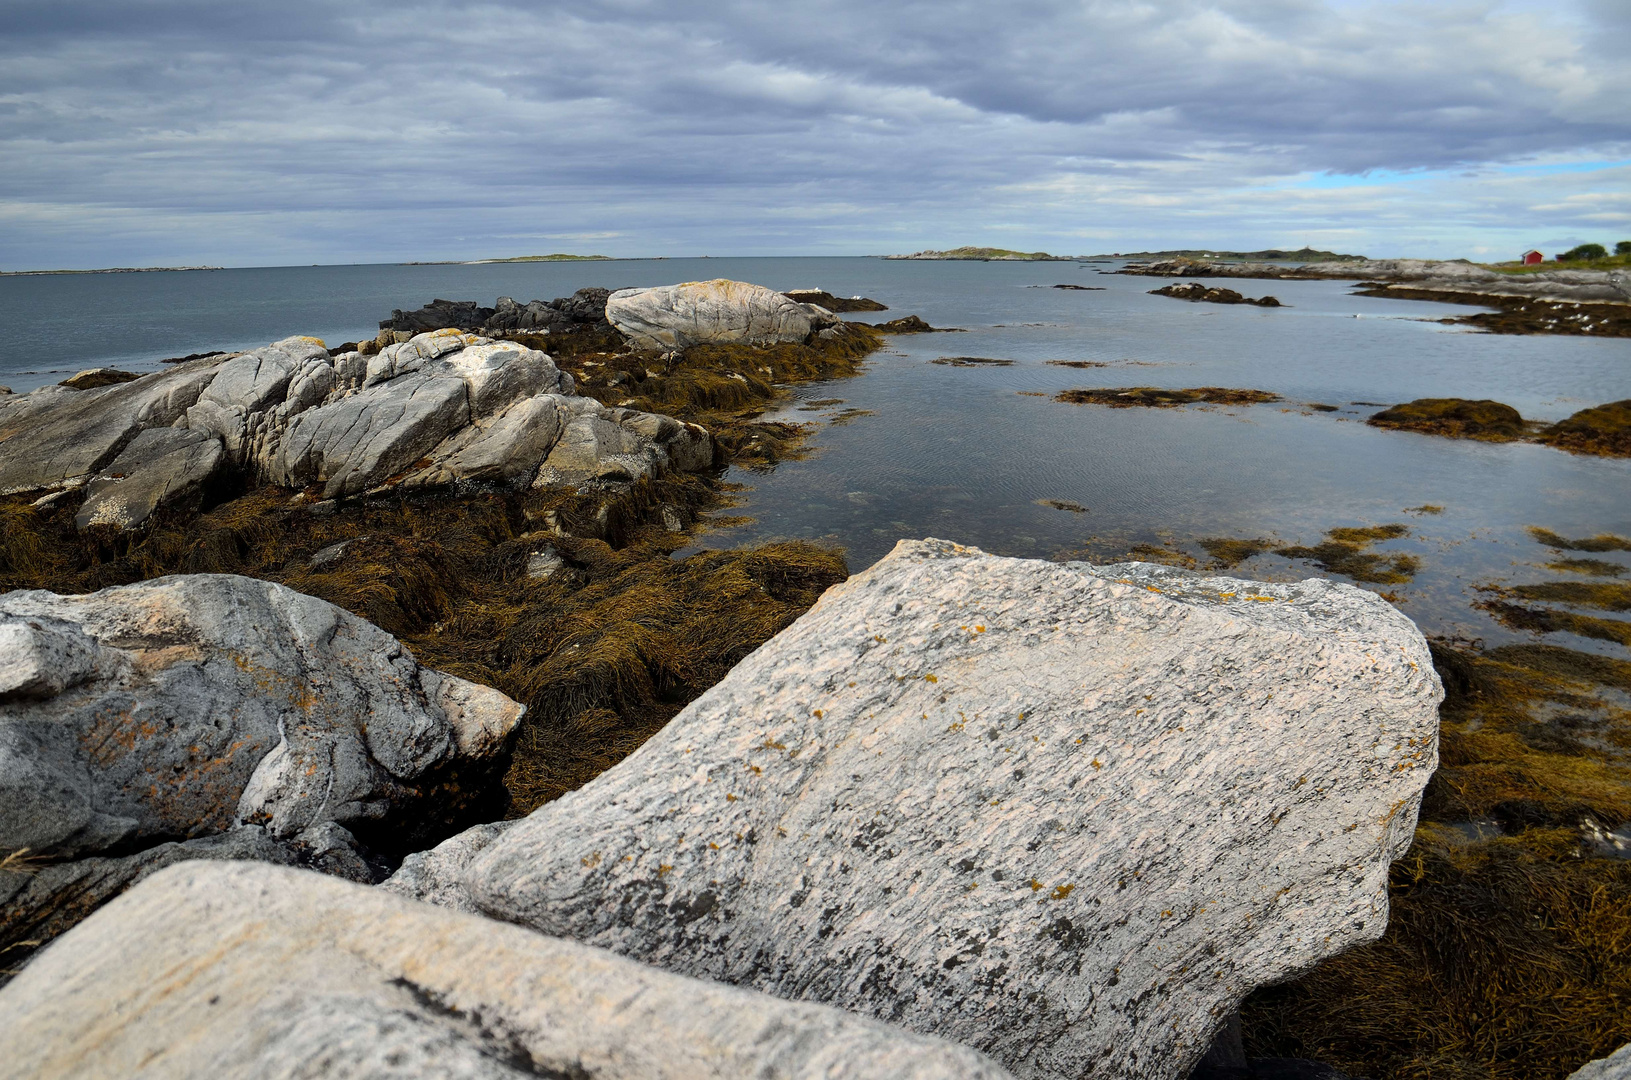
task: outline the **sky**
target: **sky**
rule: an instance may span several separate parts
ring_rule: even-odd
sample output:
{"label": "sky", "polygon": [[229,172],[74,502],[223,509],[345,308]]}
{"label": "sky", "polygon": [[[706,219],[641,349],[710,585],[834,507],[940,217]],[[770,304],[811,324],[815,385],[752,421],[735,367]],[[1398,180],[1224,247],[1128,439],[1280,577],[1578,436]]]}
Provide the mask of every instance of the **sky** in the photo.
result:
{"label": "sky", "polygon": [[0,0],[0,270],[147,265],[285,265],[506,257],[559,251],[627,256],[884,254],[971,244],[1075,254],[1178,248],[1318,247],[1379,256],[1510,258],[1522,250],[1631,239],[1631,0],[1415,0],[918,0],[461,2],[457,1]]}

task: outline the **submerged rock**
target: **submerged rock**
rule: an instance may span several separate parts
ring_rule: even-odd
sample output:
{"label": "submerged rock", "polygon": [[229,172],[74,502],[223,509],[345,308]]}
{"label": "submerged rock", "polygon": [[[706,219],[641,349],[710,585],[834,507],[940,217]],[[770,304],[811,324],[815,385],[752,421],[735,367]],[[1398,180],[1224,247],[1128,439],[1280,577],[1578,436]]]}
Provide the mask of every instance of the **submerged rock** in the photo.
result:
{"label": "submerged rock", "polygon": [[612,949],[671,970],[842,1007],[983,1049],[1022,1076],[1184,1076],[1246,993],[1383,933],[1389,864],[1410,844],[1421,792],[1436,763],[1438,682],[1420,630],[1376,595],[1322,580],[1280,585],[1196,576],[1144,564],[1098,567],[997,558],[943,541],[902,542],[890,556],[836,588],[619,765],[521,821],[411,857],[386,887]]}
{"label": "submerged rock", "polygon": [[18,1075],[122,1078],[137,1075],[219,1077],[324,1076],[508,1078],[541,1077],[617,1077],[626,1080],[709,1080],[723,1076],[805,1080],[1005,1080],[1007,1072],[970,1050],[815,1004],[793,1002],[677,976],[598,950],[307,873],[265,865],[194,863],[160,872],[53,945],[0,993],[0,1027],[7,1031],[7,1071]]}
{"label": "submerged rock", "polygon": [[0,851],[48,861],[35,874],[0,874],[0,946],[59,932],[142,874],[175,859],[251,857],[310,862],[314,848],[354,870],[363,864],[355,851],[335,856],[356,831],[373,847],[411,847],[414,835],[433,836],[470,809],[480,773],[493,768],[524,709],[497,691],[421,667],[390,634],[332,605],[273,583],[231,575],[191,575],[157,579],[80,596],[23,590],[0,595]]}
{"label": "submerged rock", "polygon": [[698,427],[577,397],[573,382],[546,353],[445,328],[380,348],[368,356],[354,350],[331,356],[315,338],[290,338],[247,353],[203,358],[120,386],[32,395],[0,401],[0,492],[89,485],[88,496],[76,520],[81,527],[137,528],[161,507],[197,503],[216,475],[227,469],[261,482],[297,488],[316,487],[326,500],[395,487],[477,486],[515,489],[534,484],[557,441],[591,419],[608,433],[589,448],[614,445],[615,461],[578,460],[573,469],[550,472],[561,483],[625,483],[665,471],[705,469],[712,461],[712,440]]}
{"label": "submerged rock", "polygon": [[782,342],[806,342],[812,333],[839,324],[835,315],[813,305],[803,304],[765,287],[723,279],[644,289],[625,289],[612,293],[606,303],[606,317],[636,349],[682,350],[696,344],[772,344]]}

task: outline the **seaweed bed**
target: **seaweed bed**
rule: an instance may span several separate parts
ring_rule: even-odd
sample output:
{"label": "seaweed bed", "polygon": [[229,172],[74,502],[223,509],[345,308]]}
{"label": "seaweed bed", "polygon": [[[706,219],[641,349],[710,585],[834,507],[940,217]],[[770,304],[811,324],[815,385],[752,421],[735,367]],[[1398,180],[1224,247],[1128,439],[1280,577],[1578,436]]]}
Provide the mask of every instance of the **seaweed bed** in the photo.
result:
{"label": "seaweed bed", "polygon": [[1495,307],[1497,311],[1437,320],[1446,324],[1474,326],[1487,332],[1505,334],[1563,334],[1599,337],[1631,337],[1631,305],[1622,303],[1557,301],[1480,293],[1419,289],[1375,283],[1359,286],[1354,295]]}
{"label": "seaweed bed", "polygon": [[1486,399],[1430,398],[1393,406],[1371,416],[1366,422],[1374,427],[1493,442],[1528,441],[1556,447],[1573,453],[1601,456],[1631,456],[1631,398],[1578,411],[1562,421],[1547,426],[1524,420],[1514,407]]}
{"label": "seaweed bed", "polygon": [[1100,388],[1065,390],[1054,396],[1054,400],[1074,404],[1098,404],[1116,408],[1139,407],[1173,407],[1196,403],[1244,405],[1281,401],[1278,395],[1260,390],[1207,387],[1176,389],[1145,387],[1129,388]]}

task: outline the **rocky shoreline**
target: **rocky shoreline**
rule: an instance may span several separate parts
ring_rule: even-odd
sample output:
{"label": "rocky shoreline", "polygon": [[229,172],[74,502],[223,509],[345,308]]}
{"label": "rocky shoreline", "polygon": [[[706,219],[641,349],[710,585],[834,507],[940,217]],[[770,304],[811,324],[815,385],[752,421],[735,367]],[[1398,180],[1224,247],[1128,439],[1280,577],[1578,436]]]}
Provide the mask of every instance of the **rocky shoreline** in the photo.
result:
{"label": "rocky shoreline", "polygon": [[1602,270],[1567,269],[1519,275],[1504,274],[1463,261],[1397,260],[1344,260],[1289,266],[1276,263],[1204,261],[1182,257],[1128,265],[1114,273],[1158,277],[1216,277],[1279,280],[1352,280],[1361,283],[1357,295],[1497,307],[1498,313],[1476,315],[1450,321],[1496,333],[1540,334],[1547,333],[1631,336],[1631,274],[1624,269]]}
{"label": "rocky shoreline", "polygon": [[[911,541],[849,580],[840,554],[804,543],[672,558],[700,513],[727,505],[719,465],[767,466],[797,449],[800,428],[757,419],[788,383],[850,375],[889,331],[839,320],[831,294],[717,281],[519,303],[438,302],[386,319],[376,340],[332,349],[299,337],[240,354],[204,354],[149,375],[0,398],[0,811],[0,1018],[22,1072],[239,1074],[322,1068],[421,1076],[964,1076],[1341,1077],[1310,1062],[1249,1061],[1235,1010],[1318,964],[1360,955],[1386,931],[1395,862],[1407,854],[1439,756],[1440,672],[1462,670],[1376,594],[1322,580],[1273,584],[1140,562],[1096,565],[999,558],[942,540]],[[1270,400],[1252,391],[1126,389],[1082,399],[1109,405]]]}

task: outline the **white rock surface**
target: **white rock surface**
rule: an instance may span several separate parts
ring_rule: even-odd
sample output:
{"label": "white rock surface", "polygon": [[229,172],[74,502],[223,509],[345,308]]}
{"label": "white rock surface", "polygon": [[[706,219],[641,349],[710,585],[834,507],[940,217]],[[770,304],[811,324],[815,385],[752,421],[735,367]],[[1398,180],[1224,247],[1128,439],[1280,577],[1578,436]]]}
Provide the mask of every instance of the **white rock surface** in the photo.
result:
{"label": "white rock surface", "polygon": [[[125,529],[140,527],[160,507],[196,501],[207,483],[229,465],[262,481],[297,488],[317,486],[324,498],[352,496],[400,484],[417,488],[466,485],[523,488],[534,483],[558,439],[574,424],[569,450],[549,473],[557,483],[625,483],[671,470],[695,471],[712,464],[712,443],[702,429],[663,417],[606,407],[576,395],[573,381],[542,352],[453,330],[438,330],[387,347],[371,357],[352,352],[330,357],[318,339],[296,336],[250,352],[206,358],[116,386],[0,398],[0,493],[91,485],[76,522]],[[610,462],[592,458],[603,446]]]}
{"label": "white rock surface", "polygon": [[1143,564],[1097,567],[998,558],[942,541],[904,542],[875,566],[834,589],[617,767],[499,833],[454,840],[411,859],[385,888],[463,906],[689,974],[847,1008],[985,1050],[1020,1076],[1184,1076],[1244,994],[1382,934],[1387,918],[1386,869],[1409,846],[1422,789],[1436,764],[1438,680],[1417,627],[1374,594],[1322,580],[1280,585],[1194,576]]}
{"label": "white rock surface", "polygon": [[1009,1075],[981,1054],[824,1007],[797,1003],[676,976],[598,950],[301,871],[263,865],[190,863],[157,873],[54,944],[0,992],[0,1030],[7,1031],[4,1073],[34,1078],[295,1077],[467,1078],[600,1077],[624,1080],[1003,1080]]}
{"label": "white rock surface", "polygon": [[1627,1044],[1606,1058],[1598,1059],[1588,1063],[1569,1076],[1566,1080],[1631,1080],[1631,1044]]}
{"label": "white rock surface", "polygon": [[0,853],[22,850],[57,863],[34,877],[0,874],[0,944],[29,935],[66,905],[78,912],[108,895],[69,862],[96,857],[138,860],[125,867],[104,867],[91,877],[120,884],[145,865],[141,851],[174,841],[194,842],[246,826],[260,827],[269,841],[293,843],[310,829],[332,823],[350,830],[387,828],[410,837],[420,814],[442,810],[433,787],[460,770],[479,771],[496,758],[523,708],[497,691],[422,667],[388,633],[326,602],[268,582],[231,575],[190,575],[162,578],[78,597],[23,590],[0,595]]}
{"label": "white rock surface", "polygon": [[805,342],[813,330],[829,324],[830,312],[824,320],[811,305],[802,304],[765,287],[724,279],[642,289],[625,289],[612,293],[607,301],[606,317],[636,348],[674,350],[701,344]]}

